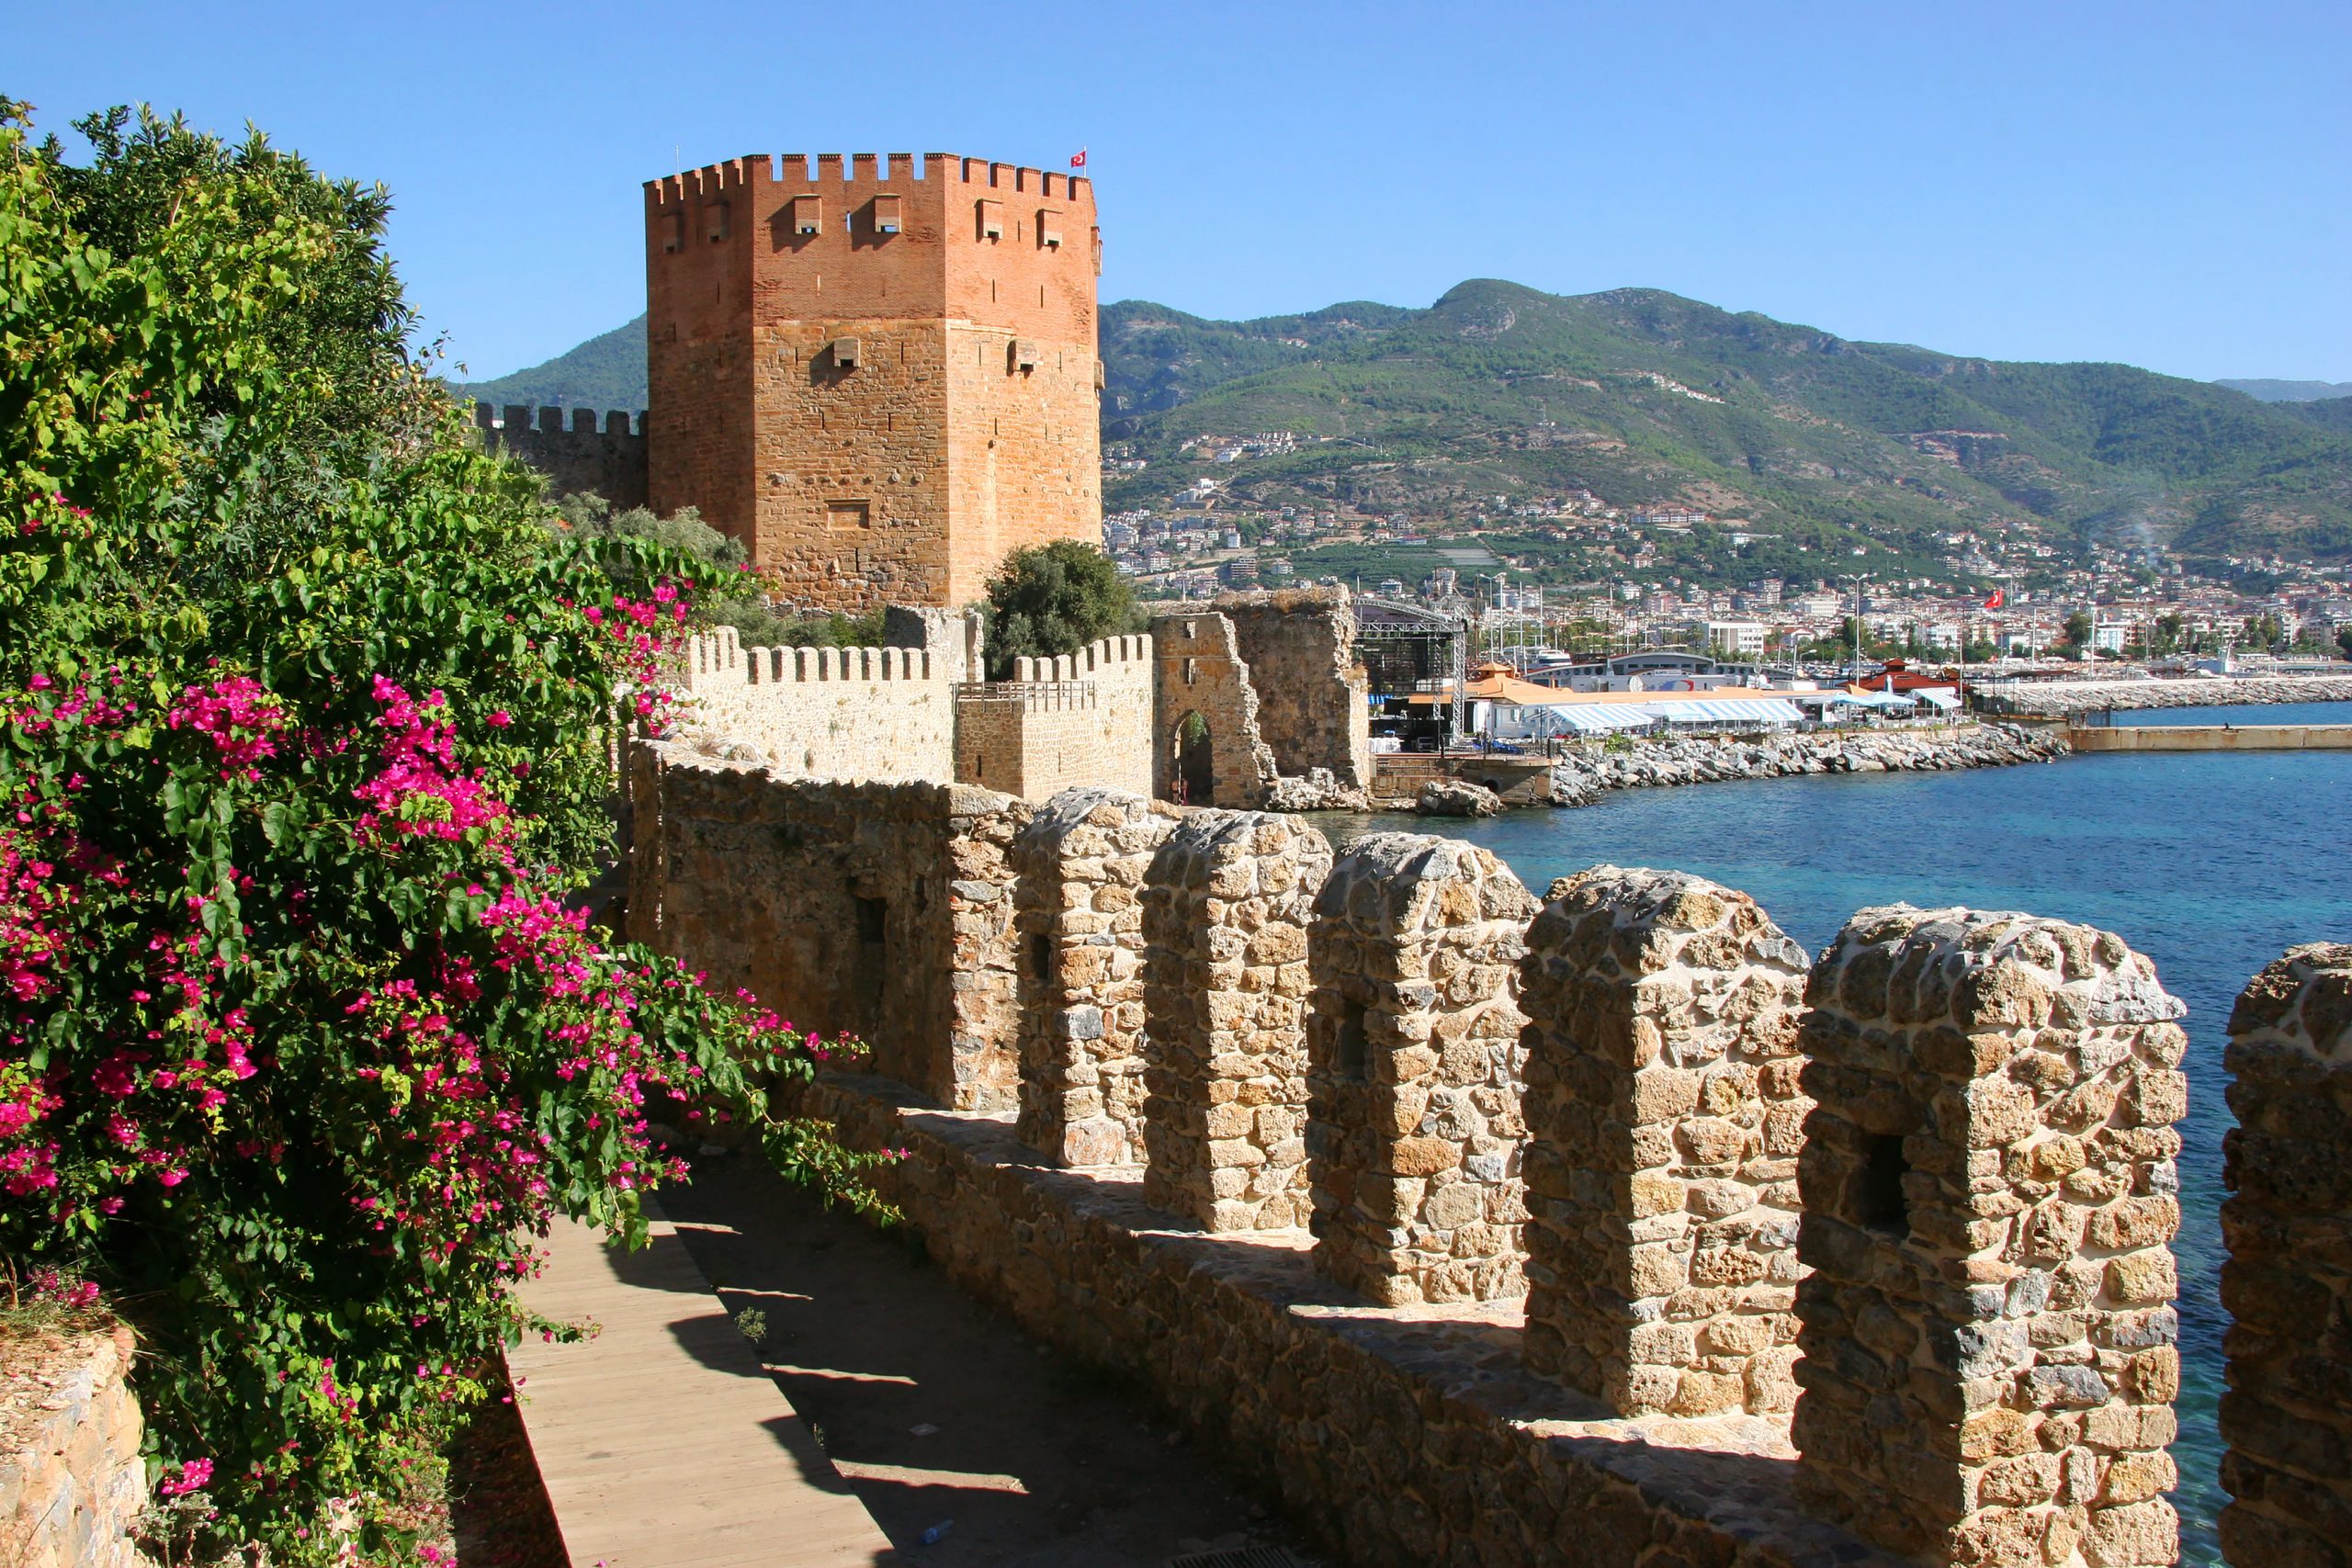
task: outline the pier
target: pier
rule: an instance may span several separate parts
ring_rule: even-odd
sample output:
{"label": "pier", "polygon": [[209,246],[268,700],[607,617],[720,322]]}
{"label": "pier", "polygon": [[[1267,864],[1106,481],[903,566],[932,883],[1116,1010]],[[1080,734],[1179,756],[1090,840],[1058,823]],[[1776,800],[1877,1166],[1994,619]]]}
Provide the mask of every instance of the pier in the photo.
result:
{"label": "pier", "polygon": [[2352,750],[2352,725],[2146,726],[2074,726],[2065,730],[2069,744],[2076,752]]}

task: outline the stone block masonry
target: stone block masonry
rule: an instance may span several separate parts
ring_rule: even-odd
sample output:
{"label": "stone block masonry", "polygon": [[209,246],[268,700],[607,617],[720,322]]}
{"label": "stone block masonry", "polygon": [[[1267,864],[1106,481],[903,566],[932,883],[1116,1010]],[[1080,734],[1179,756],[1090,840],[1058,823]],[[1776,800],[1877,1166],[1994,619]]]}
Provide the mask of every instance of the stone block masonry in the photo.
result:
{"label": "stone block masonry", "polygon": [[1809,1102],[1801,1092],[1797,1038],[1807,956],[1747,896],[1686,874],[1600,866],[1560,886],[1528,935],[1526,1113],[1530,1132],[1527,1362],[1630,1416],[1786,1413],[1795,1402],[1798,1157]]}
{"label": "stone block masonry", "polygon": [[1827,1517],[1920,1563],[2139,1568],[2176,1561],[2172,1402],[2180,1382],[2171,1241],[2179,1221],[2176,1122],[2187,1107],[2179,1003],[2162,989],[2152,964],[2113,934],[2030,916],[1893,906],[1855,915],[1813,968],[1806,992],[1804,1089],[1815,1099],[1798,1177],[1805,1210],[1799,1254],[1812,1269],[1797,1289],[1801,1390],[1792,1420],[1801,1495]]}
{"label": "stone block masonry", "polygon": [[[1251,809],[1261,807],[1280,773],[1257,721],[1261,703],[1247,664],[1241,660],[1233,622],[1220,613],[1205,612],[1156,618],[1151,625],[1156,660],[1154,794],[1189,805]],[[1193,719],[1204,727],[1204,740],[1189,746],[1184,737]]]}
{"label": "stone block masonry", "polygon": [[631,934],[706,971],[716,987],[748,989],[799,1029],[860,1036],[873,1047],[872,1067],[946,1106],[1012,1108],[1018,1097],[1012,843],[1032,813],[1025,802],[975,788],[928,783],[846,783],[788,779],[756,765],[712,758],[661,742],[639,742],[629,753],[634,828],[628,894]]}
{"label": "stone block masonry", "polygon": [[1152,792],[1155,658],[1149,637],[1118,637],[1099,640],[1067,657],[1017,659],[1012,682],[961,684],[956,692],[956,778],[1041,803],[1067,788],[1084,785],[1147,795]]}
{"label": "stone block masonry", "polygon": [[1484,849],[1433,836],[1390,833],[1359,839],[1337,861],[1317,900],[1308,946],[1313,991],[1307,1028],[1316,1266],[1330,1278],[1381,1303],[1498,1300],[1521,1294],[1521,1226],[1525,1215],[1519,1162],[1526,1130],[1520,1116],[1518,970],[1535,903],[1510,871]]}
{"label": "stone block masonry", "polygon": [[1170,834],[1151,861],[1145,894],[1145,998],[1150,1043],[1146,1071],[1147,1201],[1215,1232],[1258,1231],[1306,1225],[1310,1212],[1305,1136],[1306,1111],[1305,1010],[1309,987],[1306,929],[1315,897],[1332,866],[1332,851],[1321,833],[1289,818],[1261,813],[1196,810]]}
{"label": "stone block masonry", "polygon": [[474,423],[483,449],[521,461],[546,476],[549,494],[559,497],[574,492],[594,493],[611,503],[617,512],[647,504],[647,444],[642,413],[634,421],[621,411],[571,410],[568,428],[562,408],[539,408],[535,430],[530,408],[511,404],[497,417],[489,402],[475,402]]}
{"label": "stone block masonry", "polygon": [[1178,823],[1175,811],[1137,795],[1100,789],[1070,789],[1049,800],[1015,840],[1011,862],[1016,874],[1015,924],[1021,964],[1019,977],[1020,1137],[1030,1146],[1068,1167],[1139,1166],[1146,1156],[1142,888],[1154,854]]}
{"label": "stone block masonry", "polygon": [[2220,1212],[2228,1257],[2222,1273],[2222,1302],[2234,1319],[2226,1339],[2228,1388],[2221,1405],[2221,1430],[2230,1448],[2221,1473],[2233,1500],[2220,1516],[2222,1548],[2231,1563],[2281,1568],[2342,1568],[2352,1560],[2352,944],[2315,944],[2293,949],[2254,978],[2233,1010],[2225,1066],[2234,1077],[2228,1101],[2240,1124],[2225,1136],[2225,1182],[2232,1192]]}
{"label": "stone block masonry", "polygon": [[0,1563],[9,1568],[150,1568],[151,1561],[130,1538],[135,1523],[148,1504],[149,1489],[141,1454],[142,1416],[125,1382],[135,1347],[130,1329],[62,1336],[13,1335],[0,1346]]}
{"label": "stone block masonry", "polygon": [[1304,779],[1317,769],[1329,771],[1342,788],[1370,789],[1374,772],[1369,733],[1368,677],[1354,653],[1354,612],[1344,588],[1220,597],[1215,607],[1233,623],[1238,656],[1246,663],[1260,699],[1257,722],[1281,775]]}
{"label": "stone block masonry", "polygon": [[799,1103],[858,1147],[906,1147],[911,1155],[876,1176],[944,1273],[1066,1353],[1141,1381],[1232,1471],[1254,1477],[1339,1562],[1367,1568],[1504,1563],[1515,1568],[1894,1568],[1894,1558],[1803,1512],[1791,1491],[1792,1454],[1779,1419],[1623,1420],[1597,1402],[1523,1371],[1517,1352],[1521,1303],[1511,1301],[1379,1308],[1317,1275],[1299,1231],[1206,1235],[1144,1201],[1133,1169],[1058,1170],[1041,1165],[1003,1117],[933,1112],[873,1080],[830,1076]]}
{"label": "stone block masonry", "polygon": [[926,626],[910,620],[902,624],[913,645],[874,648],[788,647],[743,649],[732,626],[690,637],[679,661],[680,688],[692,703],[679,728],[718,753],[764,763],[780,777],[948,783],[956,777],[956,660],[950,653],[965,628],[944,620]]}

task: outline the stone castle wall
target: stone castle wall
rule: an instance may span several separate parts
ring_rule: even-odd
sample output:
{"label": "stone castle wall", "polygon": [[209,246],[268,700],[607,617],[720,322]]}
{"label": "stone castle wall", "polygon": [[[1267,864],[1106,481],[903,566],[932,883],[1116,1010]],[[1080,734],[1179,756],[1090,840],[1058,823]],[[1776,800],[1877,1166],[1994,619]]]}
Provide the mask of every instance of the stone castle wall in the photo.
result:
{"label": "stone castle wall", "polygon": [[743,648],[734,628],[722,626],[690,638],[680,658],[680,689],[693,703],[684,726],[736,757],[762,761],[782,777],[947,783],[957,778],[956,690],[963,667],[957,648],[964,628],[944,620],[928,628],[910,620],[911,646],[868,648]]}
{"label": "stone castle wall", "polygon": [[[799,1014],[861,996],[877,1028],[876,1079],[835,1079],[814,1100],[859,1145],[916,1151],[884,1179],[950,1269],[1052,1339],[1143,1374],[1200,1428],[1268,1471],[1326,1537],[1364,1562],[1698,1562],[1849,1561],[2136,1568],[2172,1561],[2177,1324],[2172,1306],[2184,1036],[2149,964],[2111,934],[2022,915],[1865,910],[1813,966],[1742,894],[1674,874],[1600,868],[1556,886],[1534,919],[1503,868],[1466,846],[1404,836],[1329,852],[1295,820],[1070,790],[1041,807],[975,789],[799,782],[671,750],[639,807],[653,829],[629,908],[661,945]],[[2232,1299],[2261,1302],[2232,1341],[2233,1538],[2325,1565],[2335,1527],[2331,1227],[2328,1105],[2301,1046],[2284,1092],[2233,1144]],[[2238,1056],[2343,1031],[2342,962],[2302,953],[2290,982],[2266,976],[2241,1016]],[[899,923],[942,885],[954,901],[944,921]]]}
{"label": "stone castle wall", "polygon": [[1563,884],[1529,934],[1527,1106],[1530,1189],[1528,1361],[1630,1416],[1786,1413],[1795,1402],[1798,1167],[1807,1110],[1796,1039],[1807,957],[1747,896],[1687,874],[1600,866]]}
{"label": "stone castle wall", "polygon": [[1527,1131],[1520,1107],[1522,1016],[1517,1005],[1519,970],[1535,903],[1508,868],[1484,849],[1433,836],[1391,833],[1360,839],[1340,855],[1317,899],[1308,953],[1314,989],[1307,1026],[1316,1265],[1330,1278],[1382,1303],[1505,1299],[1522,1293],[1521,1228],[1526,1213],[1519,1163]]}
{"label": "stone castle wall", "polygon": [[536,429],[531,408],[508,404],[499,417],[488,402],[475,402],[474,423],[484,450],[517,459],[546,476],[551,496],[585,492],[600,495],[619,511],[645,505],[648,500],[646,417],[640,413],[633,423],[627,412],[571,409],[568,428],[562,408],[538,408]]}
{"label": "stone castle wall", "polygon": [[753,764],[705,757],[677,746],[641,741],[631,750],[632,842],[628,908],[631,934],[706,971],[716,987],[749,989],[799,1030],[857,1036],[872,1046],[872,1069],[950,1106],[1012,1109],[1018,1098],[1012,845],[1031,814],[1025,802],[975,788],[925,782],[855,784],[793,779]]}
{"label": "stone castle wall", "polygon": [[1073,655],[1046,659],[1018,659],[1012,682],[966,684],[956,693],[956,778],[1041,803],[1069,787],[1083,785],[1148,795],[1152,788],[1152,730],[1156,663],[1149,637],[1120,637],[1099,640]]}
{"label": "stone castle wall", "polygon": [[1020,1136],[1030,1146],[1069,1167],[1141,1166],[1146,1155],[1142,888],[1153,857],[1178,820],[1176,811],[1132,794],[1073,788],[1041,808],[1014,843],[1015,924],[1021,964],[1019,976]]}
{"label": "stone castle wall", "polygon": [[0,1563],[11,1568],[150,1568],[151,1562],[130,1537],[135,1523],[148,1504],[149,1489],[141,1451],[142,1413],[125,1382],[135,1347],[128,1327],[58,1339],[27,1336],[0,1343],[0,1428],[9,1439],[0,1457]]}
{"label": "stone castle wall", "polygon": [[1331,869],[1332,852],[1321,834],[1288,817],[1203,808],[1188,814],[1160,844],[1150,863],[1144,893],[1144,999],[1152,1045],[1145,1068],[1146,1200],[1214,1232],[1259,1231],[1301,1226],[1307,1222],[1306,1001],[1309,990],[1306,929],[1315,897]]}
{"label": "stone castle wall", "polygon": [[2176,1561],[2172,1404],[2179,1381],[2172,1238],[2179,1222],[2176,1122],[2187,1108],[2180,1004],[2163,990],[2150,964],[2111,933],[2028,916],[1893,907],[1857,914],[1812,971],[1801,1038],[1812,1098],[1799,1178],[1805,1202],[1799,1254],[1811,1270],[1798,1287],[1797,1486],[1811,1506],[1882,1545],[1921,1562],[2148,1568]]}
{"label": "stone castle wall", "polygon": [[1246,664],[1261,703],[1255,718],[1276,768],[1283,776],[1304,778],[1317,769],[1329,771],[1343,788],[1370,789],[1373,780],[1368,704],[1369,678],[1354,654],[1354,612],[1344,589],[1220,596],[1215,608],[1233,624],[1238,658]]}
{"label": "stone castle wall", "polygon": [[1240,653],[1233,622],[1219,612],[1199,612],[1154,618],[1151,634],[1156,652],[1153,794],[1163,799],[1178,799],[1180,788],[1178,738],[1188,718],[1196,716],[1206,724],[1213,785],[1204,798],[1185,790],[1184,804],[1253,810],[1263,805],[1280,772],[1259,726],[1260,697]]}
{"label": "stone castle wall", "polygon": [[2228,1100],[2239,1125],[2225,1136],[2222,1300],[2233,1321],[2226,1339],[2228,1388],[2221,1406],[2224,1485],[2233,1496],[2221,1517],[2222,1545],[2230,1562],[2296,1568],[2342,1568],[2352,1560],[2352,944],[2317,944],[2293,949],[2254,978],[2233,1011],[2225,1066],[2234,1077]]}

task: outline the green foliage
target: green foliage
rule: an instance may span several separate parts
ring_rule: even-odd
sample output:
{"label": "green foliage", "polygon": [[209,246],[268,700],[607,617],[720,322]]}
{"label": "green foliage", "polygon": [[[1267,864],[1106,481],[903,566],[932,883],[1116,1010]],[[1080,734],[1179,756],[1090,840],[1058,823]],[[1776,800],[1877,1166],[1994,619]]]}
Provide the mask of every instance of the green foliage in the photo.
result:
{"label": "green foliage", "polygon": [[2352,660],[2352,625],[2347,625],[2337,628],[2335,637],[2335,643],[2346,659]]}
{"label": "green foliage", "polygon": [[991,679],[1009,679],[1017,657],[1052,657],[1072,654],[1094,640],[1136,627],[1138,617],[1131,587],[1100,548],[1076,540],[1057,540],[1013,552],[987,587],[989,610],[988,658]]}
{"label": "green foliage", "polygon": [[[724,581],[707,562],[655,536],[569,537],[548,529],[533,475],[481,455],[403,352],[404,310],[375,236],[381,211],[256,148],[207,154],[175,121],[100,148],[101,179],[75,177],[0,112],[0,781],[15,817],[0,832],[0,957],[13,997],[0,1043],[0,1255],[94,1280],[143,1338],[136,1376],[153,1471],[176,1507],[175,1561],[237,1543],[284,1564],[397,1559],[403,1468],[482,1392],[481,1372],[530,1323],[509,1296],[536,1232],[560,1212],[641,1238],[639,1196],[676,1168],[651,1143],[645,1114],[749,1116],[780,1169],[869,1207],[860,1160],[814,1123],[768,1116],[763,1084],[808,1073],[810,1055],[775,1021],[707,995],[672,961],[593,938],[568,900],[611,850],[605,810],[615,710],[660,720],[657,656],[684,623],[679,588]],[[118,251],[78,228],[82,211],[103,216]]]}

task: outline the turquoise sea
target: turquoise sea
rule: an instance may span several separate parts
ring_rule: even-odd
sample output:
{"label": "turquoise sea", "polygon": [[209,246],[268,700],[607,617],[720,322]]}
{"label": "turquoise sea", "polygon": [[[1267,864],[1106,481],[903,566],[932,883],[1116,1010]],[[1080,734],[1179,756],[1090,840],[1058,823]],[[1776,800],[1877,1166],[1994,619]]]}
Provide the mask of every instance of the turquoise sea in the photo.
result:
{"label": "turquoise sea", "polygon": [[[1491,848],[1539,895],[1553,878],[1600,863],[1689,869],[1753,895],[1792,936],[1817,953],[1856,908],[1892,902],[2018,909],[2114,930],[2154,960],[2166,987],[2187,1003],[2192,1099],[2181,1169],[2185,1218],[2179,1244],[2184,1374],[2178,1461],[2186,1563],[2219,1564],[2212,1523],[2220,1506],[2216,1420],[2224,1321],[2218,1297],[2221,1138],[2229,1122],[2221,1058],[2231,1004],[2248,979],[2289,946],[2318,940],[2352,941],[2352,751],[2289,753],[2090,755],[2045,765],[1945,773],[1809,777],[1620,792],[1586,809],[1514,812],[1485,822],[1436,824],[1417,817],[1329,817],[1323,822],[1341,842],[1370,829],[1442,830]],[[2118,722],[2352,723],[2352,703],[2119,714]]]}

